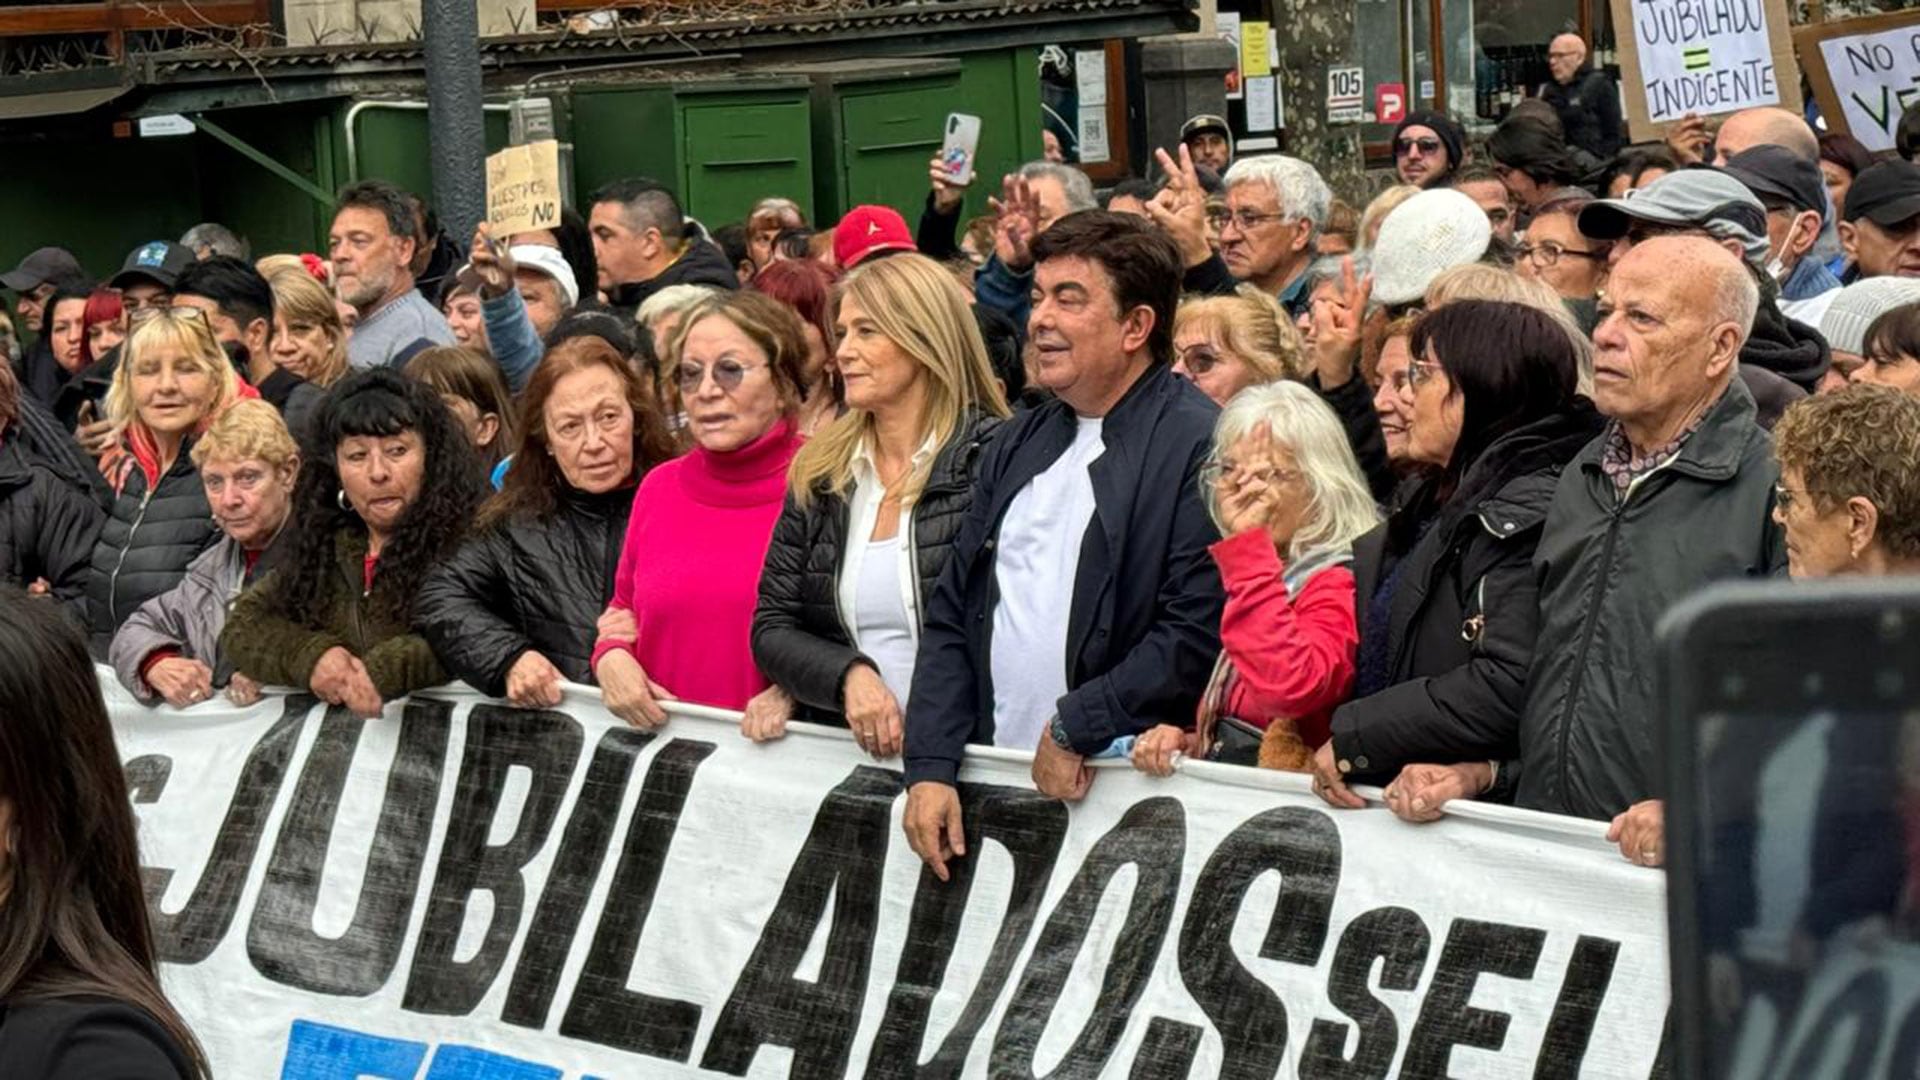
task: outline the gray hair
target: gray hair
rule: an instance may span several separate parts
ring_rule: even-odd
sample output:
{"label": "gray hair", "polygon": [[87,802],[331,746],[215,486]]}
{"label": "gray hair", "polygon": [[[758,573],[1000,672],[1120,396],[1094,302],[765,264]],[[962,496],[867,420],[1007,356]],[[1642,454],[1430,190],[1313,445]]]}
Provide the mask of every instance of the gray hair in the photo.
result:
{"label": "gray hair", "polygon": [[650,329],[653,323],[663,315],[685,311],[701,300],[718,292],[714,287],[691,284],[676,284],[664,288],[655,293],[639,306],[635,316],[636,325]]}
{"label": "gray hair", "polygon": [[1342,281],[1344,260],[1352,258],[1356,281],[1370,271],[1370,253],[1361,251],[1346,255],[1318,256],[1306,269],[1305,294],[1310,296],[1313,290],[1326,283]]}
{"label": "gray hair", "polygon": [[1314,167],[1305,161],[1287,155],[1269,154],[1241,158],[1231,165],[1223,178],[1223,192],[1247,183],[1265,184],[1272,189],[1287,220],[1308,222],[1311,231],[1310,242],[1316,239],[1327,222],[1333,196],[1328,186]]}
{"label": "gray hair", "polygon": [[205,222],[191,227],[179,240],[180,245],[198,254],[200,248],[206,247],[211,255],[231,256],[243,260],[250,259],[250,246],[245,240],[226,227],[217,223]]}
{"label": "gray hair", "polygon": [[1719,321],[1732,322],[1740,328],[1742,346],[1749,339],[1760,304],[1760,288],[1745,263],[1737,261],[1732,268],[1724,265],[1711,267],[1719,279],[1715,282],[1714,305]]}
{"label": "gray hair", "polygon": [[1091,180],[1084,172],[1069,165],[1045,161],[1034,161],[1021,166],[1018,174],[1023,178],[1029,180],[1049,178],[1059,183],[1064,191],[1068,212],[1072,212],[1097,208],[1098,202]]}
{"label": "gray hair", "polygon": [[1291,451],[1309,493],[1307,509],[1286,555],[1292,564],[1326,553],[1347,553],[1353,542],[1379,524],[1379,513],[1340,419],[1318,394],[1302,383],[1285,380],[1249,386],[1231,399],[1217,420],[1202,491],[1211,518],[1224,531],[1212,478],[1219,476],[1220,462],[1233,446],[1262,422],[1267,423],[1275,441]]}

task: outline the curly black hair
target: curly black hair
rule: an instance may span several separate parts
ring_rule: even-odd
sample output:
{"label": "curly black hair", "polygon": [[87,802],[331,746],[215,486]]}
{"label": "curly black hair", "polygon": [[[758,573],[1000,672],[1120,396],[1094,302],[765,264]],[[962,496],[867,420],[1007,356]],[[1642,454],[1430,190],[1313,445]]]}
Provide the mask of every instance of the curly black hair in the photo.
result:
{"label": "curly black hair", "polygon": [[485,485],[467,435],[433,389],[394,370],[382,368],[353,373],[332,386],[307,426],[293,506],[291,548],[285,554],[273,604],[279,613],[299,622],[321,607],[330,582],[335,555],[335,535],[343,528],[365,528],[357,514],[342,508],[335,453],[340,441],[353,436],[390,437],[411,430],[419,433],[426,451],[422,490],[406,511],[380,558],[380,576],[400,586],[376,591],[376,601],[387,604],[386,618],[410,621],[412,600],[427,571],[457,549],[485,494]]}

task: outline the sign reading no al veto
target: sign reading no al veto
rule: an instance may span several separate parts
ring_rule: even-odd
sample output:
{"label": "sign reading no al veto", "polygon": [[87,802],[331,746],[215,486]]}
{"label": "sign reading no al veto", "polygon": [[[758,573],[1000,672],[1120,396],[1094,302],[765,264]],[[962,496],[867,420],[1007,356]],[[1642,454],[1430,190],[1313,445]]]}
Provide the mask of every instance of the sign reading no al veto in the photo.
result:
{"label": "sign reading no al veto", "polygon": [[1812,91],[1830,125],[1854,136],[1872,152],[1895,149],[1895,131],[1904,108],[1920,96],[1920,9],[1890,14],[1808,26],[1795,31],[1793,37],[1807,70]]}

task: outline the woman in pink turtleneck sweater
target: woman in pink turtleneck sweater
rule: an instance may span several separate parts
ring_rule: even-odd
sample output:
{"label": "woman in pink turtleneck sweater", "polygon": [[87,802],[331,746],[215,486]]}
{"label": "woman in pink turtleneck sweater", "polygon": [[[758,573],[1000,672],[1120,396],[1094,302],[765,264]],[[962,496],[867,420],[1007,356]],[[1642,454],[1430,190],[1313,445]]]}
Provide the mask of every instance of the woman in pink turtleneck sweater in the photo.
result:
{"label": "woman in pink turtleneck sweater", "polygon": [[788,466],[801,444],[793,421],[801,399],[801,370],[808,349],[800,323],[790,309],[758,293],[742,291],[707,299],[689,311],[671,348],[678,357],[678,382],[695,446],[689,453],[649,472],[636,493],[609,609],[602,617],[592,664],[608,709],[634,725],[654,728],[666,719],[659,701],[670,699],[734,709],[780,707],[779,692],[758,670],[751,656],[750,631],[765,552],[785,494]]}

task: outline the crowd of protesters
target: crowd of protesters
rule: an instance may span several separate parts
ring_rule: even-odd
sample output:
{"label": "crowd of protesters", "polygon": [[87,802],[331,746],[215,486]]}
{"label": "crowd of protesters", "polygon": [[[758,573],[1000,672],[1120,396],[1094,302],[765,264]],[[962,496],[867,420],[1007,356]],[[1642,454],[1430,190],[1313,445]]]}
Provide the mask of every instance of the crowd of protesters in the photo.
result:
{"label": "crowd of protesters", "polygon": [[639,177],[606,185],[551,231],[455,241],[417,197],[377,180],[341,192],[326,254],[251,254],[218,225],[140,245],[100,284],[59,247],[40,248],[5,275],[23,332],[0,374],[0,569],[38,605],[31,626],[70,625],[139,699],[176,706],[294,686],[367,718],[410,691],[457,679],[526,707],[557,706],[564,682],[596,684],[614,715],[652,729],[678,700],[740,710],[745,737],[775,740],[793,719],[846,726],[864,750],[905,769],[907,839],[939,876],[967,849],[955,777],[970,743],[1031,750],[1040,791],[1079,799],[1103,756],[1164,776],[1185,756],[1297,771],[1333,806],[1363,806],[1355,785],[1378,784],[1395,814],[1430,821],[1453,799],[1487,799],[1607,821],[1625,857],[1652,866],[1665,859],[1650,667],[1654,624],[1677,598],[1719,579],[1920,571],[1920,165],[1872,156],[1777,109],[1679,125],[1668,145],[1619,146],[1618,116],[1576,109],[1583,52],[1556,41],[1555,80],[1570,100],[1516,110],[1477,151],[1446,115],[1412,112],[1392,139],[1399,183],[1362,208],[1337,201],[1314,164],[1278,154],[1238,157],[1220,117],[1195,117],[1152,175],[1101,192],[1072,165],[1040,160],[1003,179],[987,219],[962,221],[965,187],[936,159],[916,229],[897,208],[865,205],[822,225],[777,193],[710,230],[665,185]]}

